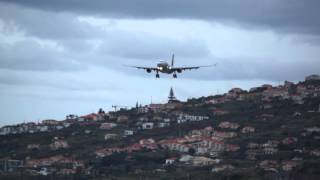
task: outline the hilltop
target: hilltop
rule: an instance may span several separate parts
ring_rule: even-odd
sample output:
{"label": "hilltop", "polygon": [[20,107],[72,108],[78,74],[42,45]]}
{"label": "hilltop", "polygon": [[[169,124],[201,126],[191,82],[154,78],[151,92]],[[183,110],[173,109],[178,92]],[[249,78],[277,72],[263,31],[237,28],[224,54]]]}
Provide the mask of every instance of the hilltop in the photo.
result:
{"label": "hilltop", "polygon": [[70,177],[77,179],[95,178],[146,179],[222,179],[226,178],[237,179],[319,179],[320,175],[320,80],[319,76],[313,75],[307,77],[305,81],[294,83],[286,81],[283,85],[278,86],[264,85],[246,91],[239,88],[233,88],[227,93],[220,95],[189,99],[185,102],[177,101],[171,89],[168,103],[162,104],[151,104],[144,106],[137,104],[135,108],[106,112],[102,108],[95,113],[82,116],[72,115],[67,115],[65,120],[61,121],[53,120],[45,120],[40,123],[24,123],[13,126],[5,126],[0,129],[0,178],[17,179],[22,175],[25,179],[37,177],[45,179],[49,176],[56,179]]}

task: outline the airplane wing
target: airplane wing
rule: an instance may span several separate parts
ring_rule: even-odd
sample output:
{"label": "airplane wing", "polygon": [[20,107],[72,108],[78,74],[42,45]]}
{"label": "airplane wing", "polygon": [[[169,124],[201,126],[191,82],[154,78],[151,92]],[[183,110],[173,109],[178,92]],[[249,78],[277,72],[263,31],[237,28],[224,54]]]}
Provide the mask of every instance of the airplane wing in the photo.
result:
{"label": "airplane wing", "polygon": [[143,69],[149,71],[158,71],[158,68],[153,67],[149,67],[135,66],[129,66],[127,67],[131,67],[139,69]]}
{"label": "airplane wing", "polygon": [[187,70],[198,69],[202,67],[210,67],[218,65],[216,64],[212,65],[202,66],[197,66],[183,67],[173,67],[172,70],[175,71],[182,71]]}

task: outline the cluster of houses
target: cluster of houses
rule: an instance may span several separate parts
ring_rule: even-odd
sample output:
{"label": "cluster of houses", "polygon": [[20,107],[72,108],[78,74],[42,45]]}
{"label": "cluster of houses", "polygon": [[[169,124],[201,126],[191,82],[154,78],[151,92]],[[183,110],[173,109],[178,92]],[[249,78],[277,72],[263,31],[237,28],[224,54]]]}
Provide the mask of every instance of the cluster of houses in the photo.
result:
{"label": "cluster of houses", "polygon": [[[232,144],[228,144],[224,142],[222,136],[215,136],[216,132],[213,127],[209,126],[205,128],[198,130],[194,130],[190,131],[187,135],[181,138],[169,139],[164,139],[156,142],[152,139],[143,139],[139,141],[140,142],[126,147],[122,147],[102,148],[95,151],[97,157],[103,157],[111,155],[114,153],[124,152],[129,153],[136,151],[139,151],[143,149],[155,150],[159,148],[166,149],[173,151],[179,152],[182,154],[187,154],[192,152],[198,156],[216,156],[220,153],[226,151],[237,151],[240,147]],[[230,122],[221,122],[221,127],[225,128],[229,128],[229,126],[224,126]],[[231,128],[240,127],[236,124],[231,123]]]}
{"label": "cluster of houses", "polygon": [[174,124],[180,124],[188,122],[193,122],[205,120],[209,119],[209,116],[193,115],[183,113],[179,113],[176,118],[165,118],[158,116],[154,116],[151,118],[147,118],[149,117],[142,116],[138,118],[138,122],[136,124],[136,128],[139,129],[146,130],[156,128],[162,128],[167,127]]}
{"label": "cluster of houses", "polygon": [[206,166],[216,164],[216,165],[221,163],[221,159],[213,159],[208,157],[202,156],[194,156],[186,154],[184,154],[179,157],[175,157],[167,158],[165,162],[165,165],[171,165],[179,163],[180,164],[184,165],[201,166]]}
{"label": "cluster of houses", "polygon": [[49,145],[52,150],[67,149],[70,147],[70,146],[67,141],[59,139],[55,139],[54,142]]}
{"label": "cluster of houses", "polygon": [[24,166],[24,164],[23,160],[19,160],[7,158],[1,158],[0,161],[0,172],[13,172],[18,170]]}
{"label": "cluster of houses", "polygon": [[0,159],[0,172],[14,172],[20,170],[22,167],[28,173],[34,175],[42,175],[46,176],[53,173],[53,172],[58,175],[68,175],[77,173],[80,170],[84,170],[85,168],[85,164],[82,160],[78,160],[68,157],[60,155],[54,155],[56,156],[52,156],[44,158],[36,159],[26,158],[26,160],[3,159]]}
{"label": "cluster of houses", "polygon": [[36,123],[32,122],[24,123],[16,125],[9,126],[5,126],[0,128],[0,135],[18,134],[27,133],[47,132],[58,130],[61,130],[65,128],[70,126],[70,123],[66,122],[59,121],[55,120],[45,120],[40,123]]}
{"label": "cluster of houses", "polygon": [[278,173],[282,171],[290,171],[299,164],[299,161],[293,160],[288,160],[280,162],[280,163],[275,160],[264,160],[259,163],[259,167],[260,167],[266,171],[269,171]]}
{"label": "cluster of houses", "polygon": [[109,114],[104,112],[101,108],[98,113],[92,113],[87,115],[79,116],[73,114],[67,115],[65,120],[61,121],[51,119],[45,120],[44,120],[40,123],[31,122],[18,124],[16,125],[4,126],[0,128],[0,135],[20,134],[25,133],[49,132],[54,131],[61,130],[68,127],[73,124],[77,123],[80,125],[85,125],[97,123],[98,121],[102,121],[109,117]]}
{"label": "cluster of houses", "polygon": [[154,142],[156,141],[151,138],[147,139],[142,139],[137,143],[130,145],[126,147],[121,147],[103,148],[99,149],[95,151],[96,156],[99,158],[112,155],[114,153],[119,153],[121,152],[130,153],[138,151],[141,151],[142,149],[155,150],[158,148],[157,144]]}
{"label": "cluster of houses", "polygon": [[[292,100],[297,104],[304,104],[304,98],[309,97],[320,97],[320,88],[315,85],[306,85],[302,83],[296,84],[291,82],[285,81],[284,85],[274,86],[267,84],[263,85],[260,87],[256,87],[252,88],[248,91],[237,88],[233,88],[227,93],[222,96],[218,96],[210,98],[205,101],[206,104],[219,104],[234,100],[243,101],[241,100],[252,99],[259,97],[264,101],[268,102],[272,100],[272,98],[278,97],[282,99],[288,99]],[[230,112],[220,109],[214,109],[213,112],[216,115],[222,115],[227,114]],[[312,75],[307,77],[306,76],[306,81],[319,80],[319,75]]]}
{"label": "cluster of houses", "polygon": [[210,119],[209,118],[208,116],[201,116],[191,115],[182,113],[180,114],[179,115],[177,119],[177,123],[179,124],[181,123],[192,122],[206,120]]}
{"label": "cluster of houses", "polygon": [[277,153],[278,151],[278,146],[280,143],[280,141],[274,140],[270,140],[266,142],[261,144],[255,143],[248,143],[247,147],[246,156],[247,154],[247,159],[252,160],[256,160],[256,156],[259,155],[272,155]]}
{"label": "cluster of houses", "polygon": [[38,159],[27,159],[25,162],[25,167],[30,174],[48,175],[54,172],[58,175],[68,175],[77,173],[77,170],[81,169],[82,171],[85,167],[85,163],[81,160],[77,160],[70,157],[66,157],[61,155],[55,155],[57,156],[52,156],[44,158]]}
{"label": "cluster of houses", "polygon": [[239,149],[240,147],[235,145],[227,144],[214,138],[202,137],[191,137],[185,136],[187,137],[174,139],[164,140],[160,141],[159,144],[161,147],[172,151],[177,151],[183,153],[187,153],[191,151],[192,148],[196,155],[208,155],[215,156],[219,153],[225,151],[235,151]]}
{"label": "cluster of houses", "polygon": [[294,137],[287,137],[281,140],[270,140],[264,143],[258,144],[260,143],[253,143],[251,142],[247,144],[247,152],[246,150],[247,159],[252,160],[256,160],[256,156],[259,155],[273,155],[279,152],[278,146],[281,144],[282,145],[290,145],[294,144],[298,142],[298,138]]}

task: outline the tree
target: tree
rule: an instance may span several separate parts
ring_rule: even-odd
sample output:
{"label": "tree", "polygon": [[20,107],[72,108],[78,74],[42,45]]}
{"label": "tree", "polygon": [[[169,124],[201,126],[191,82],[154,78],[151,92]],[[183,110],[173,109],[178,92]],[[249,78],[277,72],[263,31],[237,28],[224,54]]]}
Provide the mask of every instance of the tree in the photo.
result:
{"label": "tree", "polygon": [[101,107],[98,112],[98,114],[105,114],[105,112]]}
{"label": "tree", "polygon": [[190,148],[188,151],[188,152],[190,155],[194,155],[196,151],[195,150],[194,148]]}

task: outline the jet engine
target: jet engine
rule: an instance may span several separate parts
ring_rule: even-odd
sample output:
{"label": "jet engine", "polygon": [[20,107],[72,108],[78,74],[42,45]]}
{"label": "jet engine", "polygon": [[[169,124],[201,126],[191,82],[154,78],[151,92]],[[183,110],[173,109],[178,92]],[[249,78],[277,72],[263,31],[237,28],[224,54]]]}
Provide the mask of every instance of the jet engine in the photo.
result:
{"label": "jet engine", "polygon": [[180,73],[183,71],[181,69],[177,69],[177,72]]}
{"label": "jet engine", "polygon": [[146,69],[147,74],[148,73],[151,73],[151,69]]}

